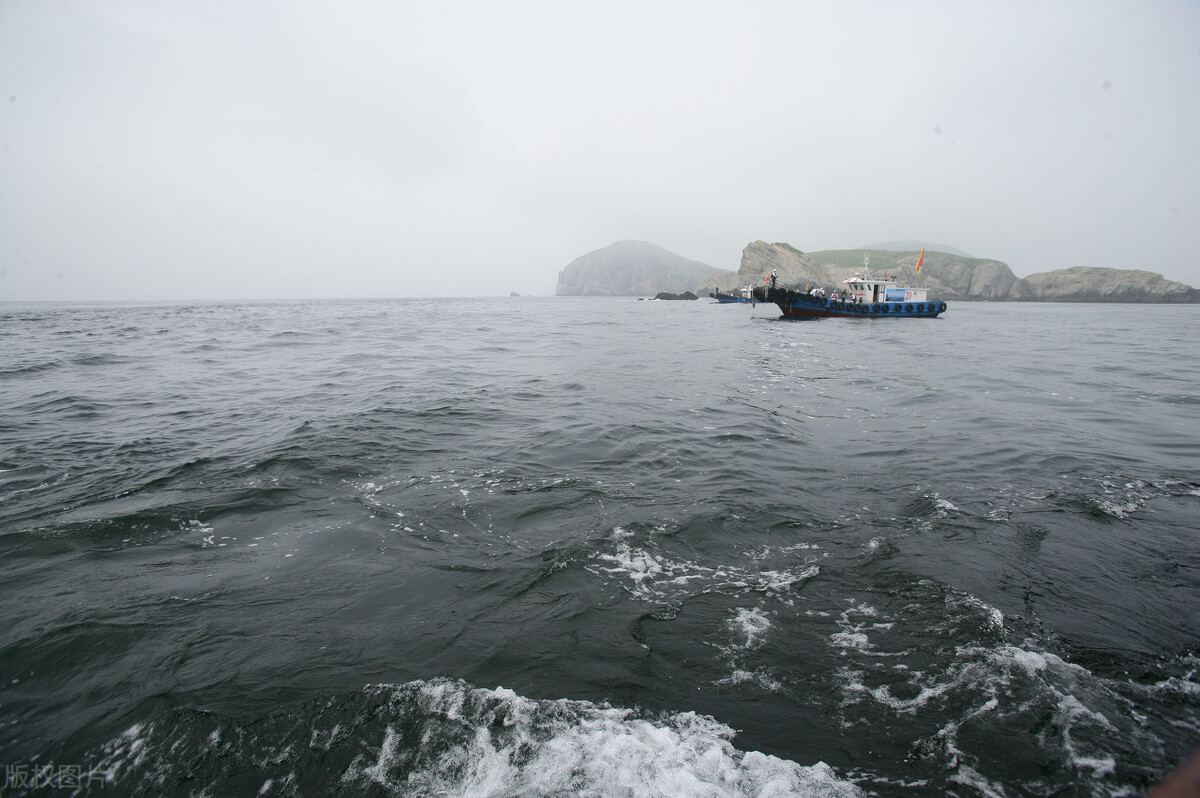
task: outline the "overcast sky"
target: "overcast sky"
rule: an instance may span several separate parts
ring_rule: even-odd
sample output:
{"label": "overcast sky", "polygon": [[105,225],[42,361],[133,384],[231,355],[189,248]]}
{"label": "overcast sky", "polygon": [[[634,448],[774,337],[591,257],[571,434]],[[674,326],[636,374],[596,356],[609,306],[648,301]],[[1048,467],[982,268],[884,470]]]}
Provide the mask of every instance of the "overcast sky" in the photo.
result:
{"label": "overcast sky", "polygon": [[1193,0],[884,1],[462,2],[81,1],[1,0],[0,5],[0,300],[197,299],[553,294],[558,272],[575,257],[622,239],[641,239],[719,268],[737,269],[743,247],[755,239],[786,242],[808,251],[920,238],[1007,263],[1018,276],[1074,265],[1146,269],[1200,288],[1200,2]]}

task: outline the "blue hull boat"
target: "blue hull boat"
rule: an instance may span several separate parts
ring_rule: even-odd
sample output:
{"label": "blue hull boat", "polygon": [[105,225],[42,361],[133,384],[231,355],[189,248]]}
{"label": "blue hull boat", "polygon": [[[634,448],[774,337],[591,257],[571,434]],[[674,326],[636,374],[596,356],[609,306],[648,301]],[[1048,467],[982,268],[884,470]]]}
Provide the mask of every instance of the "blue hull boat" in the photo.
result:
{"label": "blue hull boat", "polygon": [[732,293],[726,293],[719,290],[715,291],[710,295],[720,304],[749,304],[753,301],[748,288],[736,294]]}
{"label": "blue hull boat", "polygon": [[[936,318],[947,310],[947,304],[943,301],[928,298],[927,289],[903,287],[885,275],[882,279],[871,277],[868,255],[864,262],[863,272],[844,281],[845,286],[840,295],[835,291],[828,299],[821,288],[804,291],[766,286],[756,287],[753,291],[753,298],[758,302],[777,304],[786,318],[849,317],[854,318]],[[916,269],[918,275],[924,260],[923,250]]]}
{"label": "blue hull boat", "polygon": [[754,289],[755,301],[777,304],[786,318],[848,317],[859,318],[935,318],[947,310],[947,303],[938,300],[903,301],[864,302],[854,298],[848,301],[830,299],[807,293],[786,289],[764,287]]}

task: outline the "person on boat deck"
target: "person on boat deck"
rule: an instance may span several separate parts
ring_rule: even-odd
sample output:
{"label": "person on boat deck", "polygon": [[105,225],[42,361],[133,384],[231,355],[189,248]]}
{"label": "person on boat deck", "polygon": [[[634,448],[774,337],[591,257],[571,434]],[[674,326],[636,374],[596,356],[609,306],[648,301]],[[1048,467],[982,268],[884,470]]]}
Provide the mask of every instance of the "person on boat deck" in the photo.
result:
{"label": "person on boat deck", "polygon": [[838,301],[838,294],[836,290],[834,290],[831,295],[831,300],[835,302]]}
{"label": "person on boat deck", "polygon": [[777,278],[777,272],[773,269],[770,275],[771,288],[776,288]]}

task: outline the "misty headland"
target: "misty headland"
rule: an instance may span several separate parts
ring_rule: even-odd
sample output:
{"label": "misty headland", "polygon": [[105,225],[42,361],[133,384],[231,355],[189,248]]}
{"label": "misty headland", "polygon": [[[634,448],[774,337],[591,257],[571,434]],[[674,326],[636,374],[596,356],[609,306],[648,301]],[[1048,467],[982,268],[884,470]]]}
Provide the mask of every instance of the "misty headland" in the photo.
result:
{"label": "misty headland", "polygon": [[[738,271],[723,270],[679,255],[650,242],[625,240],[577,257],[558,274],[556,296],[646,296],[662,292],[706,294],[760,284],[774,270],[781,286],[836,285],[861,270],[867,255],[873,272],[895,276],[901,283],[926,286],[931,294],[945,300],[1155,303],[1200,303],[1200,290],[1145,270],[1084,267],[1070,267],[1018,278],[1007,264],[996,260],[973,257],[950,246],[911,241],[882,243],[858,249],[804,252],[786,243],[749,242],[744,249]],[[926,249],[921,275],[915,269],[922,248]]]}

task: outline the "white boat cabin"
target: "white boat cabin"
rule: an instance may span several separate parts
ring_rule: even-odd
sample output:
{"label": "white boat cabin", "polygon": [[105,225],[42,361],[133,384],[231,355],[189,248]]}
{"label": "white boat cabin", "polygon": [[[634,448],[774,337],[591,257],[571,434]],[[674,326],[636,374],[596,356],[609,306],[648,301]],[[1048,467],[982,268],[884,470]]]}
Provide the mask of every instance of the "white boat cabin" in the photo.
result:
{"label": "white boat cabin", "polygon": [[864,303],[895,302],[927,302],[927,289],[902,287],[894,280],[854,276],[844,281],[848,288],[849,295],[853,301]]}
{"label": "white boat cabin", "polygon": [[862,274],[844,280],[850,300],[862,303],[900,302],[927,302],[927,289],[902,287],[893,279],[880,279],[872,277],[869,262],[870,257],[868,253],[864,259],[864,269]]}

